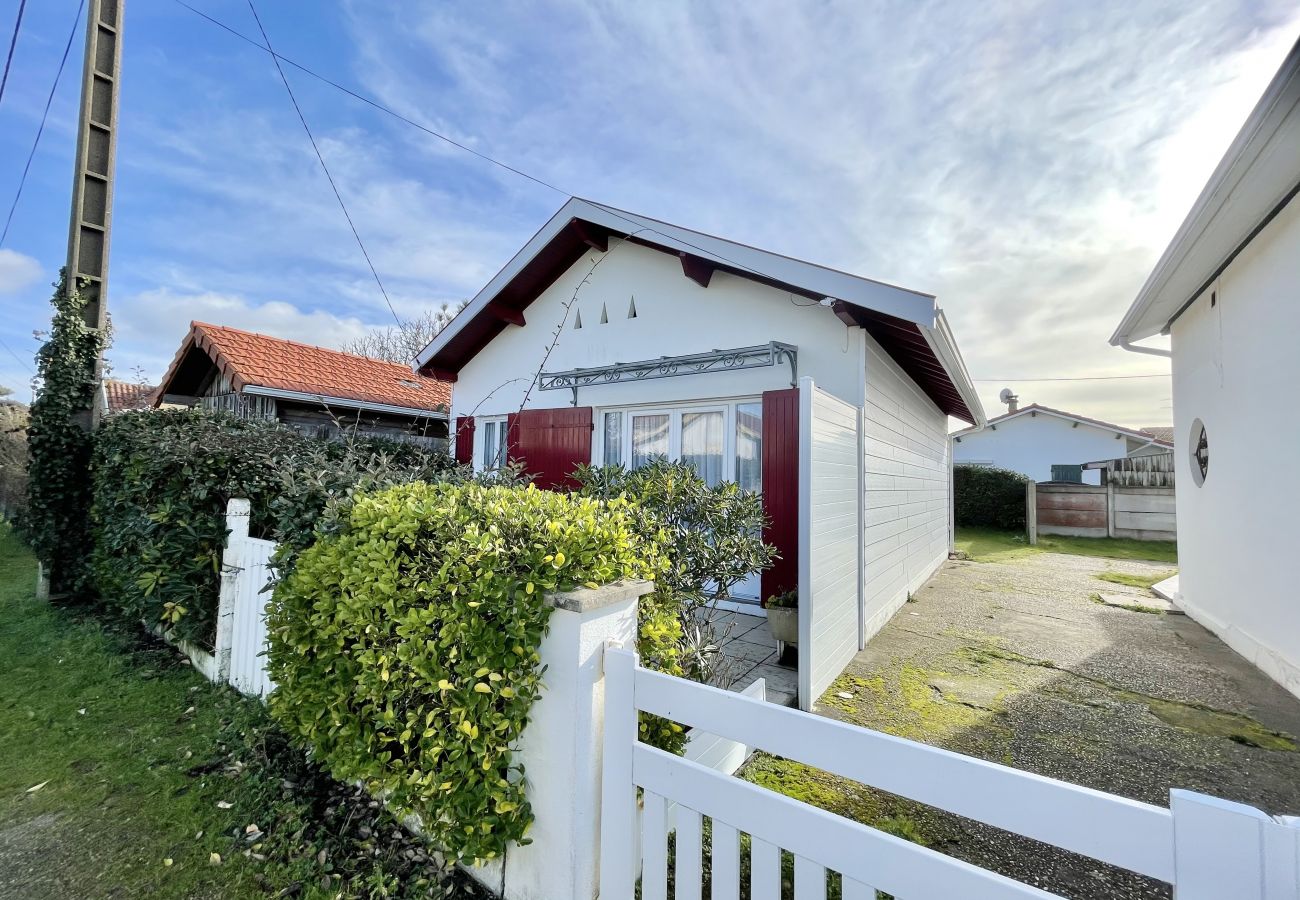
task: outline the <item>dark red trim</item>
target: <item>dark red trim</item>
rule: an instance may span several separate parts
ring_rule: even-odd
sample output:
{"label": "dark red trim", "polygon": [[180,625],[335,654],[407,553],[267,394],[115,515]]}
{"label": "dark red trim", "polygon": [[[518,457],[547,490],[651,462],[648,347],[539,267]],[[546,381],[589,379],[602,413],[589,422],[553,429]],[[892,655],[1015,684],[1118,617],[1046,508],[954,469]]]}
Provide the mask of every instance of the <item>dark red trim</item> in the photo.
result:
{"label": "dark red trim", "polygon": [[678,252],[684,275],[704,288],[708,287],[716,267],[711,263],[699,257],[683,252]]}
{"label": "dark red trim", "polygon": [[525,473],[532,476],[534,485],[547,489],[572,489],[579,485],[571,475],[577,466],[591,461],[593,415],[590,407],[528,410],[509,416],[510,461],[520,463]]}
{"label": "dark red trim", "polygon": [[762,470],[763,503],[768,522],[763,531],[763,539],[780,553],[780,558],[760,576],[763,599],[798,587],[799,396],[798,388],[765,392],[762,396],[763,419]]}
{"label": "dark red trim", "polygon": [[486,309],[489,315],[503,322],[521,327],[525,326],[526,322],[522,311],[517,309],[510,308],[498,303],[489,303]]}
{"label": "dark red trim", "polygon": [[475,419],[471,416],[459,416],[456,420],[454,436],[454,453],[456,461],[461,464],[472,464],[473,458],[473,448],[475,428]]}

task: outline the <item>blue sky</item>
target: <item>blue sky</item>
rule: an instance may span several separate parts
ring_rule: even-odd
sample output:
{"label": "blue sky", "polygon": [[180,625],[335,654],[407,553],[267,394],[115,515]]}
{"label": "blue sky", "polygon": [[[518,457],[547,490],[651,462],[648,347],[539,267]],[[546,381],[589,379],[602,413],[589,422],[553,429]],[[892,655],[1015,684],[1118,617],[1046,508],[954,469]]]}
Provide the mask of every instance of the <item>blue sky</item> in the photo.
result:
{"label": "blue sky", "polygon": [[[278,51],[465,143],[568,191],[680,224],[939,295],[975,379],[1137,374],[1166,371],[1161,360],[1112,350],[1105,341],[1300,29],[1300,13],[1292,2],[903,3],[479,3],[259,0],[259,12]],[[391,319],[267,55],[169,0],[129,0],[127,15],[110,290],[116,374],[158,379],[193,318],[332,345]],[[290,68],[288,75],[398,312],[405,315],[472,295],[561,204],[565,196],[475,159]],[[65,248],[80,52],[75,46],[9,236],[0,253],[0,340],[29,360]],[[8,211],[78,0],[30,1],[0,115],[0,215]],[[1170,420],[1168,378],[1094,382],[1008,382],[1022,398],[1132,425]],[[244,35],[258,33],[245,0],[190,0]],[[0,381],[25,397],[30,373],[0,347]],[[0,0],[0,31],[7,40],[18,0]],[[978,383],[991,415],[1001,380]]]}

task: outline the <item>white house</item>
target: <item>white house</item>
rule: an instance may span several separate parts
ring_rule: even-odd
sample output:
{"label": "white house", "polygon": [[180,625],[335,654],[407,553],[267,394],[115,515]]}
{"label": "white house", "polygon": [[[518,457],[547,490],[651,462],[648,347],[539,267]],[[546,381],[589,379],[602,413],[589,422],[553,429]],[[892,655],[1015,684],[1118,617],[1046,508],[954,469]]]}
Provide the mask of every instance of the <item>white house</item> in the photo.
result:
{"label": "white house", "polygon": [[982,410],[946,321],[933,296],[865,279],[575,198],[567,202],[416,359],[416,370],[455,382],[452,408],[457,456],[481,468],[517,459],[542,487],[563,486],[577,463],[638,465],[657,456],[690,462],[711,483],[725,478],[762,493],[771,523],[764,536],[782,554],[779,563],[739,593],[743,610],[760,616],[759,598],[797,587],[800,595],[800,699],[806,706],[917,587],[947,558],[951,540],[950,466],[947,418],[983,422]]}
{"label": "white house", "polygon": [[1300,421],[1287,412],[1291,395],[1300,384],[1300,210],[1300,50],[1297,43],[1242,128],[1111,339],[1112,344],[1149,352],[1130,343],[1161,333],[1171,337],[1181,607],[1295,694],[1300,694],[1300,614],[1295,559],[1300,491]]}
{"label": "white house", "polygon": [[1092,461],[1168,452],[1173,445],[1150,433],[1035,404],[1017,408],[1013,399],[1008,413],[990,419],[983,430],[972,428],[954,433],[953,457],[956,464],[993,466],[1019,472],[1038,482],[1057,480],[1081,480],[1085,483],[1099,484],[1099,470],[1081,470],[1081,465]]}

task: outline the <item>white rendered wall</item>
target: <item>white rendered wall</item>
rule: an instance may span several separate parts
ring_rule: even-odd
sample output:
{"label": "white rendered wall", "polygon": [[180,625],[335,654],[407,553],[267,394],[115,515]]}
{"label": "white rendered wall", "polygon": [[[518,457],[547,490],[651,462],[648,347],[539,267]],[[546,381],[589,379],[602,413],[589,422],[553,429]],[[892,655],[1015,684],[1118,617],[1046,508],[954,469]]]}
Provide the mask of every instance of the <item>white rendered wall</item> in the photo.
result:
{"label": "white rendered wall", "polygon": [[[1079,464],[1122,457],[1128,454],[1131,444],[1123,437],[1116,439],[1116,433],[1080,423],[1076,428],[1074,422],[1040,412],[1036,415],[1027,414],[992,425],[980,432],[962,436],[960,442],[954,442],[953,455],[955,464],[972,462],[986,464],[1019,472],[1037,481],[1051,480],[1051,465],[1056,464]],[[1083,474],[1084,483],[1100,484],[1100,470],[1086,470]]]}
{"label": "white rendered wall", "polygon": [[[1181,603],[1187,612],[1295,694],[1300,695],[1300,601],[1295,556],[1300,500],[1300,424],[1291,407],[1300,381],[1300,355],[1295,344],[1300,333],[1300,202],[1295,200],[1253,240],[1211,289],[1218,300],[1212,309],[1208,291],[1172,324],[1176,489]],[[1206,425],[1210,462],[1204,485],[1197,487],[1192,475],[1189,445],[1193,421],[1198,418]]]}
{"label": "white rendered wall", "polygon": [[815,387],[811,379],[800,379],[800,474],[799,707],[807,711],[845,668],[860,648],[862,454],[859,408]]}
{"label": "white rendered wall", "polygon": [[[799,375],[812,375],[819,385],[842,397],[857,398],[861,393],[857,337],[825,306],[719,271],[705,289],[684,276],[678,258],[632,244],[612,241],[608,253],[588,252],[524,311],[526,326],[510,326],[462,368],[453,392],[453,416],[505,414],[516,411],[564,314],[563,305],[578,291],[578,300],[544,369],[549,372],[756,345],[778,340],[799,347]],[[577,405],[595,407],[751,396],[792,386],[789,364],[772,367],[580,388]],[[528,408],[557,408],[571,405],[571,391],[533,391]],[[634,296],[637,318],[627,317]],[[603,256],[600,265],[592,272],[591,261]],[[583,328],[573,330],[580,311]],[[609,322],[601,325],[602,305]],[[589,283],[577,288],[590,272]]]}
{"label": "white rendered wall", "polygon": [[951,510],[949,445],[946,417],[869,335],[866,340],[865,467],[864,554],[866,579],[863,640],[873,636],[905,602],[909,591],[915,590],[948,558]]}

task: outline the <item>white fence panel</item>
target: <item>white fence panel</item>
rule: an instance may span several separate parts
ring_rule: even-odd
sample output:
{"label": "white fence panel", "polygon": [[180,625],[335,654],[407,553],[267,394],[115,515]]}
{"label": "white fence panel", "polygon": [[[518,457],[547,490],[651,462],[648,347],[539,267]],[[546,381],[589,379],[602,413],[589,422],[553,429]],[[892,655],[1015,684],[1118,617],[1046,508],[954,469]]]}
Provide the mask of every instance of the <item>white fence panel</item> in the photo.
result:
{"label": "white fence panel", "polygon": [[859,409],[818,388],[807,378],[800,379],[800,458],[807,461],[800,467],[799,516],[800,553],[799,642],[799,708],[809,710],[819,695],[836,679],[860,648],[860,621],[862,581],[862,421]]}
{"label": "white fence panel", "polygon": [[277,545],[272,541],[244,537],[234,542],[238,569],[232,614],[229,679],[231,684],[244,694],[265,697],[274,687],[267,673],[265,652],[267,643],[266,608],[271,593],[264,591],[272,575],[269,563]]}
{"label": "white fence panel", "polygon": [[[722,834],[724,859],[712,861],[722,888],[711,895],[718,900],[737,896],[731,870],[731,834],[749,835],[752,898],[780,897],[781,851],[795,856],[795,900],[822,900],[827,870],[841,875],[844,898],[872,897],[877,889],[908,900],[1038,898],[1057,896],[639,743],[632,724],[637,710],[653,713],[908,798],[1172,884],[1178,900],[1233,896],[1255,900],[1300,900],[1300,831],[1294,820],[1273,818],[1253,808],[1189,792],[1173,791],[1171,810],[1048,778],[641,669],[631,651],[610,648],[605,653],[607,724],[606,736],[602,834],[602,900],[630,899],[638,874],[658,892],[667,863],[665,805],[677,803],[680,819],[693,825],[684,842],[691,857],[676,860],[677,897],[698,896],[699,885],[681,883],[699,871],[693,834],[698,817],[710,819],[714,836]],[[644,869],[618,846],[637,825],[635,798],[638,787],[655,800],[646,817],[656,830],[647,837]]]}

